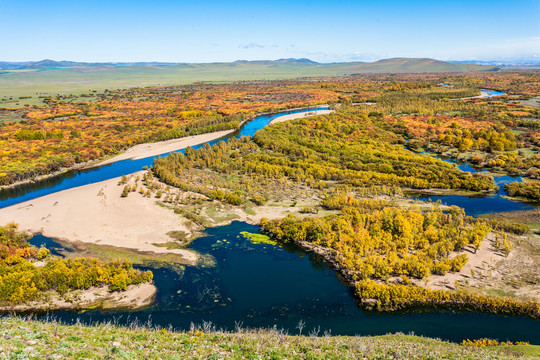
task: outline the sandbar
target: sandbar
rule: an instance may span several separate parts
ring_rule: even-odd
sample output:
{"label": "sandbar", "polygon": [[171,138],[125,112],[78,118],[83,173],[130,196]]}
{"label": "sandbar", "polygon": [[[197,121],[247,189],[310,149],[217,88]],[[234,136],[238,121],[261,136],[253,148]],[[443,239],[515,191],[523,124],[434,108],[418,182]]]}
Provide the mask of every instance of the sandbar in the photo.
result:
{"label": "sandbar", "polygon": [[329,114],[335,112],[335,110],[313,110],[313,111],[298,113],[285,115],[277,117],[270,121],[270,124],[272,124],[290,120],[311,116],[322,115]]}
{"label": "sandbar", "polygon": [[120,154],[98,163],[91,166],[93,167],[101,166],[128,159],[135,160],[159,155],[187,148],[188,147],[197,145],[224,137],[238,130],[235,129],[230,129],[232,130],[227,130],[191,136],[152,143],[145,143],[136,145],[128,149]]}
{"label": "sandbar", "polygon": [[129,285],[125,291],[118,291],[110,292],[108,286],[94,287],[84,290],[74,290],[67,292],[63,297],[55,292],[45,295],[45,299],[31,301],[14,305],[0,307],[0,311],[62,310],[70,309],[79,310],[97,307],[102,309],[109,308],[116,308],[120,307],[125,308],[136,309],[151,305],[158,289],[152,283],[144,283],[136,285]]}
{"label": "sandbar", "polygon": [[[33,233],[41,233],[47,237],[63,239],[72,242],[90,243],[128,248],[146,252],[163,253],[174,253],[182,256],[188,264],[195,264],[197,260],[196,253],[183,249],[169,249],[153,245],[173,241],[167,233],[171,231],[181,231],[189,233],[182,217],[174,212],[155,204],[157,198],[145,197],[138,193],[132,193],[127,197],[121,197],[123,186],[118,185],[120,177],[108,180],[62,191],[0,209],[0,226],[12,222],[19,224],[19,229]],[[142,176],[143,172],[133,174]]]}

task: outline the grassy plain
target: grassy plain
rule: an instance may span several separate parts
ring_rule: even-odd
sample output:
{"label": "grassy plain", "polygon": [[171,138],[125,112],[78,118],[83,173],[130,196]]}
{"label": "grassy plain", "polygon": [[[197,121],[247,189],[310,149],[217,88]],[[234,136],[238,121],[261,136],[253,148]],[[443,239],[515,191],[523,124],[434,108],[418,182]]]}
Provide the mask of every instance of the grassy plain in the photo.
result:
{"label": "grassy plain", "polygon": [[[223,82],[253,80],[271,80],[326,76],[341,76],[362,73],[408,73],[478,71],[488,70],[492,68],[473,65],[448,63],[430,59],[390,59],[372,63],[362,63],[358,62],[346,63],[325,64],[267,61],[173,65],[169,66],[142,66],[116,67],[110,66],[83,68],[50,69],[27,71],[0,71],[0,106],[15,106],[34,105],[40,102],[38,96],[53,95],[60,93],[67,93],[76,95],[93,91],[101,92],[105,89],[113,89],[146,86],[179,85],[197,82]],[[29,99],[18,99],[22,96],[33,96]]]}

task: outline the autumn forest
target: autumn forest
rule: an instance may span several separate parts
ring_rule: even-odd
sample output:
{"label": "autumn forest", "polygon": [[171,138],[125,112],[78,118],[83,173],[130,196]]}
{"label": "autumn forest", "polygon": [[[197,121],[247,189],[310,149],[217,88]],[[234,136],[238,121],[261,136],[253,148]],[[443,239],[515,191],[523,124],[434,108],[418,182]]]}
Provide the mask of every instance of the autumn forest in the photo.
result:
{"label": "autumn forest", "polygon": [[[390,311],[418,306],[511,314],[540,318],[539,297],[522,295],[502,296],[456,281],[441,289],[431,285],[430,280],[464,272],[468,261],[478,253],[488,238],[494,239],[490,251],[504,259],[525,245],[537,251],[535,225],[516,219],[473,218],[456,206],[416,201],[408,194],[416,192],[489,196],[499,189],[493,178],[500,174],[523,178],[505,185],[506,196],[532,203],[540,200],[540,109],[530,101],[540,95],[540,74],[534,71],[507,71],[497,72],[443,74],[361,75],[342,77],[222,83],[196,83],[192,85],[114,89],[79,95],[41,96],[39,104],[0,109],[0,185],[10,187],[73,168],[92,166],[135,145],[239,128],[258,114],[326,104],[332,113],[271,124],[249,137],[235,138],[157,158],[141,179],[121,178],[122,198],[145,197],[172,211],[200,230],[211,224],[203,217],[211,203],[249,212],[284,200],[309,199],[296,213],[280,218],[261,217],[261,231],[279,244],[293,243],[321,255],[345,277],[363,308]],[[54,289],[59,292],[105,284],[113,290],[125,290],[128,285],[151,281],[153,275],[135,270],[129,262],[104,262],[86,259],[64,260],[53,258],[45,251],[27,245],[27,236],[12,224],[1,229],[4,252],[0,280],[0,299],[5,303],[34,299],[38,293]],[[465,172],[444,158],[459,161],[484,171]],[[481,96],[481,89],[492,89],[506,93],[496,97]],[[35,262],[49,259],[45,268],[36,267]],[[192,239],[183,238],[177,246],[186,246]]]}

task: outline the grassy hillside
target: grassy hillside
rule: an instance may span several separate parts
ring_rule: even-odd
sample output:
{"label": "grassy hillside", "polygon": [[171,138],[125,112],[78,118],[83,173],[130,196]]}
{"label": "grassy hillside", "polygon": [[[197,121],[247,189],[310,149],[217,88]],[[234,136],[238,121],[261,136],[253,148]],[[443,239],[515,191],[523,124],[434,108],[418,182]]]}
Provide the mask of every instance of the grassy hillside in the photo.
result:
{"label": "grassy hillside", "polygon": [[370,63],[346,63],[341,67],[336,68],[336,70],[355,73],[410,73],[443,72],[459,72],[482,71],[492,70],[494,68],[470,64],[464,64],[452,63],[426,58],[415,59],[407,58],[393,58],[391,59],[386,59]]}
{"label": "grassy hillside", "polygon": [[0,97],[10,97],[31,96],[61,93],[75,93],[86,92],[90,89],[97,90],[157,85],[186,84],[201,81],[219,82],[224,81],[289,79],[302,77],[325,76],[340,76],[361,73],[403,73],[488,71],[494,68],[477,65],[449,63],[431,59],[413,59],[398,58],[382,60],[372,63],[362,63],[358,62],[330,64],[322,64],[306,61],[287,60],[283,61],[260,61],[200,64],[184,64],[169,66],[101,66],[68,68],[8,70],[0,71]]}
{"label": "grassy hillside", "polygon": [[0,320],[3,336],[0,337],[0,349],[3,357],[11,359],[57,359],[61,358],[80,359],[224,359],[400,359],[505,359],[517,357],[524,359],[536,358],[540,353],[538,346],[527,345],[492,348],[474,348],[432,339],[409,335],[388,335],[373,337],[289,336],[275,329],[269,330],[240,331],[233,333],[216,332],[212,330],[195,329],[189,332],[174,332],[164,329],[150,329],[133,326],[127,328],[108,324],[88,327],[80,325],[67,326],[52,322],[43,322],[8,317]]}

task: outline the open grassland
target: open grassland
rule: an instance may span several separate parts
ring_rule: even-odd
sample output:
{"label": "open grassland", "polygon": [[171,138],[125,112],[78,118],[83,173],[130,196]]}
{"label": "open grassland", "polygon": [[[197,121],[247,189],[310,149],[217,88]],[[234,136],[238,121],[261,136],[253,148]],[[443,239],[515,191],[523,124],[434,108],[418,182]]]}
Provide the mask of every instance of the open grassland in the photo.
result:
{"label": "open grassland", "polygon": [[238,330],[232,333],[217,331],[210,326],[194,327],[190,332],[176,332],[169,329],[159,329],[142,327],[135,325],[128,327],[117,326],[109,323],[95,326],[65,325],[53,322],[44,322],[20,318],[8,317],[0,320],[3,331],[0,337],[0,355],[10,359],[169,359],[334,359],[476,359],[482,360],[518,358],[523,359],[533,359],[540,355],[540,347],[531,345],[501,346],[486,348],[470,347],[433,339],[401,334],[370,337],[348,336],[316,336],[316,332],[312,332],[310,336],[289,335],[276,329],[264,330]]}
{"label": "open grassland", "polygon": [[40,95],[53,95],[59,93],[71,93],[76,94],[93,90],[115,89],[142,86],[157,86],[179,84],[189,84],[203,81],[217,82],[249,80],[271,80],[321,76],[340,76],[361,73],[407,73],[481,71],[491,70],[493,68],[467,64],[455,64],[429,59],[390,59],[372,63],[351,63],[319,64],[313,63],[265,61],[198,64],[185,64],[169,66],[140,66],[118,67],[110,66],[79,68],[45,69],[29,71],[0,71],[0,97],[10,97],[31,96],[35,98]]}

